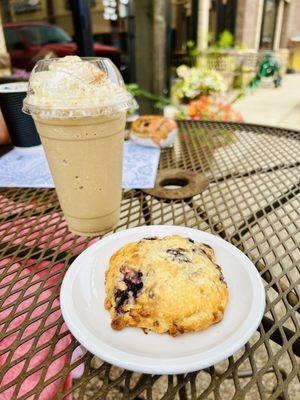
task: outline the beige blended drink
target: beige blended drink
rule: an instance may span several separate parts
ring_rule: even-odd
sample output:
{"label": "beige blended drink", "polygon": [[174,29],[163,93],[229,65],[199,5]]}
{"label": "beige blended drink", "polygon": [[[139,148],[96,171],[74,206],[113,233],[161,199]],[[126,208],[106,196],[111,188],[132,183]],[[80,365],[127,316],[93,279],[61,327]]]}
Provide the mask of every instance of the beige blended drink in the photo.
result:
{"label": "beige blended drink", "polygon": [[44,60],[38,63],[31,74],[29,88],[23,110],[30,113],[34,120],[42,142],[53,178],[60,203],[70,230],[81,235],[91,236],[100,234],[117,224],[119,219],[121,198],[123,147],[126,110],[135,103],[133,98],[126,92],[122,78],[113,64],[107,59],[81,59],[76,56],[68,56],[61,59]]}

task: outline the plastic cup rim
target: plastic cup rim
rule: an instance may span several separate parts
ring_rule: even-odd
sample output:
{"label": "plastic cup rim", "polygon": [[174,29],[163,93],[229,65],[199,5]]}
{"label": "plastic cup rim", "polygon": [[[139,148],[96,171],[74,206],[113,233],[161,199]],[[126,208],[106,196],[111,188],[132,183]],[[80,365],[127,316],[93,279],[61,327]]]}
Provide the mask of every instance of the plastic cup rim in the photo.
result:
{"label": "plastic cup rim", "polygon": [[[0,93],[2,94],[21,93],[27,93],[28,86],[28,82],[27,81],[25,82],[16,82],[6,83],[0,84]],[[23,88],[21,89],[16,89],[15,87],[17,86],[23,86]],[[4,90],[5,86],[7,88],[8,86],[8,90]]]}

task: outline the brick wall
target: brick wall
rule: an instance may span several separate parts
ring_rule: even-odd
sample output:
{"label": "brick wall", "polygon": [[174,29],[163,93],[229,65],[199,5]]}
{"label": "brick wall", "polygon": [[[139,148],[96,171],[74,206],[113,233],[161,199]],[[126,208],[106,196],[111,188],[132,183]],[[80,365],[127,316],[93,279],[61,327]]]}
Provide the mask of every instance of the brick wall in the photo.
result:
{"label": "brick wall", "polygon": [[290,0],[290,4],[286,3],[285,6],[283,21],[283,26],[280,45],[284,48],[288,47],[289,42],[289,38],[294,34],[299,33],[300,35],[300,0]]}
{"label": "brick wall", "polygon": [[253,48],[257,49],[259,44],[260,32],[261,21],[262,13],[263,0],[238,0],[238,3],[236,19],[236,43],[241,43],[245,44],[249,48]]}
{"label": "brick wall", "polygon": [[[261,27],[263,6],[264,0],[238,0],[236,23],[236,43],[243,43],[248,46],[246,47],[258,49],[259,45]],[[300,0],[290,0],[290,2],[285,2],[280,42],[280,48],[288,48],[289,39],[293,34],[298,33],[300,34]]]}

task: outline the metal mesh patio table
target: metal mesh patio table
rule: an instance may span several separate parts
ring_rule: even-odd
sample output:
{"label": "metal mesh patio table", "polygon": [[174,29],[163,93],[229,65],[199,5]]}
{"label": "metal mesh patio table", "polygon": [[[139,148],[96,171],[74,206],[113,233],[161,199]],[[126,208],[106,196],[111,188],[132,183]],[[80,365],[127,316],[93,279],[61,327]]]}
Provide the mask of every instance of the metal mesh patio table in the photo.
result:
{"label": "metal mesh patio table", "polygon": [[152,376],[123,370],[103,362],[84,350],[70,334],[60,314],[59,291],[64,274],[77,255],[99,238],[84,238],[68,232],[54,189],[0,189],[0,305],[0,399],[165,399],[300,399],[300,252],[299,247],[300,133],[275,128],[244,124],[190,121],[182,121],[179,125],[179,135],[174,147],[162,150],[157,187],[153,190],[124,190],[120,221],[116,231],[142,225],[172,224],[188,226],[218,235],[235,245],[251,259],[262,276],[266,292],[266,307],[264,317],[257,331],[243,348],[228,359],[205,370],[177,376]]}

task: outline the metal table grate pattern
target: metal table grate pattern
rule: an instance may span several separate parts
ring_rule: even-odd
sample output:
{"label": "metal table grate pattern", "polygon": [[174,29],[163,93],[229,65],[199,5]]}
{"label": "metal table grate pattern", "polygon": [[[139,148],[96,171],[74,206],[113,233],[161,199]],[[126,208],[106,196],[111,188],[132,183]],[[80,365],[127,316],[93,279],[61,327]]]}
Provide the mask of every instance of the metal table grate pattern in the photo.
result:
{"label": "metal table grate pattern", "polygon": [[300,399],[300,252],[299,247],[300,133],[261,126],[229,123],[181,121],[179,135],[174,148],[162,150],[160,169],[178,168],[204,173],[209,180],[209,185],[199,195],[181,200],[158,199],[140,190],[125,191],[122,204],[121,219],[116,231],[145,224],[175,224],[196,228],[219,235],[241,249],[255,264],[264,280],[267,301],[264,319],[259,328],[246,346],[227,360],[203,371],[177,376],[149,376],[122,370],[105,363],[89,354],[77,352],[79,345],[64,325],[59,306],[59,289],[66,270],[79,253],[98,239],[78,237],[68,231],[54,191],[49,189],[0,189],[0,257],[0,330],[1,334],[0,349],[0,399],[41,399],[53,392],[54,399],[223,399]]}

